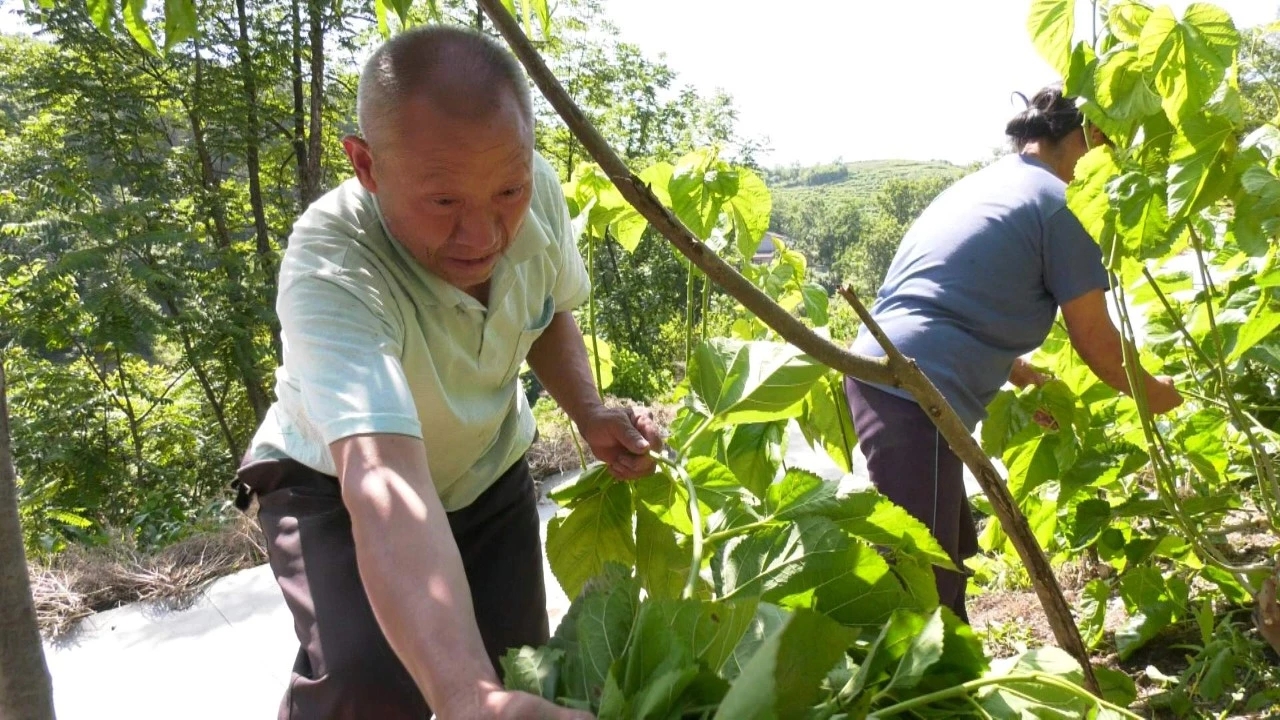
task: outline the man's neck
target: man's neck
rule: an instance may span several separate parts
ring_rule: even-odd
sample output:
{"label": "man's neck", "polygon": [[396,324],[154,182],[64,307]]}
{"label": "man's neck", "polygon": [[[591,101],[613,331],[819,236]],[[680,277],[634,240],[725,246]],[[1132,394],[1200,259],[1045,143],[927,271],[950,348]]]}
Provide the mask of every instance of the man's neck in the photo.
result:
{"label": "man's neck", "polygon": [[464,292],[471,296],[487,307],[489,299],[489,293],[491,284],[491,280],[487,280],[482,283],[467,289]]}

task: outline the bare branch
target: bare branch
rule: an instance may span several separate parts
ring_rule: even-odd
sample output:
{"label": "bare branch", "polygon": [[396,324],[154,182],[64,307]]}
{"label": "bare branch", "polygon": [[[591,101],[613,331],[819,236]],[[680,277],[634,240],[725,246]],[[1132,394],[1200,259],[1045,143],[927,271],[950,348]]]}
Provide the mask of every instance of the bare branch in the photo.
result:
{"label": "bare branch", "polygon": [[[552,106],[629,203],[700,270],[787,341],[824,364],[844,374],[868,382],[905,388],[913,395],[984,488],[1005,531],[1026,565],[1058,643],[1081,663],[1089,690],[1100,693],[1087,651],[1051,567],[1000,476],[959,417],[914,363],[902,356],[881,331],[877,336],[889,357],[883,360],[854,354],[817,335],[772,300],[696,238],[655,196],[648,186],[627,167],[565,91],[516,22],[498,0],[477,0]],[[850,291],[845,295],[870,329],[875,321]]]}

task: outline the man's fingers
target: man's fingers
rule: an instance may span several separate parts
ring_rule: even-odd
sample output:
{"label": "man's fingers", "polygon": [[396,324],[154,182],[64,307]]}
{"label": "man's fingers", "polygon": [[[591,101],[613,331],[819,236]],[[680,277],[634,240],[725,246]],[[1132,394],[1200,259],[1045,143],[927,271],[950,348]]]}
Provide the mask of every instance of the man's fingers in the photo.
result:
{"label": "man's fingers", "polygon": [[617,431],[615,435],[627,450],[638,455],[645,455],[650,449],[650,443],[636,425],[637,419],[633,411],[628,407],[626,415],[627,422],[616,424]]}

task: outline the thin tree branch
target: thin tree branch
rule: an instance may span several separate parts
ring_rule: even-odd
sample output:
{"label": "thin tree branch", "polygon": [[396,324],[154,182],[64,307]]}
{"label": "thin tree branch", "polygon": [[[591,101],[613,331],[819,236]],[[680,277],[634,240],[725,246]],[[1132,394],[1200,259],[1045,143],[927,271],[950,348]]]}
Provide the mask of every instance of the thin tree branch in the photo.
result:
{"label": "thin tree branch", "polygon": [[[844,374],[873,383],[903,387],[911,392],[985,489],[1001,523],[1027,566],[1058,643],[1080,662],[1088,689],[1100,693],[1084,644],[1048,562],[999,475],[956,414],[918,368],[904,357],[880,334],[889,359],[876,359],[854,354],[818,336],[774,302],[695,237],[655,196],[649,187],[627,167],[564,90],[516,22],[497,0],[477,0],[553,107],[630,204],[697,267],[787,341],[824,364]],[[856,309],[862,305],[850,294]]]}

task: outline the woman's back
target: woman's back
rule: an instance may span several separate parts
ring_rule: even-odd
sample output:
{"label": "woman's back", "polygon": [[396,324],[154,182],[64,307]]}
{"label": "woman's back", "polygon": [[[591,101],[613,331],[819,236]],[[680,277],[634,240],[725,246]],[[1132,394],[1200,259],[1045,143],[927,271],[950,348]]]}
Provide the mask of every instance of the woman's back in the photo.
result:
{"label": "woman's back", "polygon": [[[871,312],[901,351],[916,361],[971,427],[985,415],[985,408],[1008,377],[1013,359],[1040,346],[1050,329],[1059,305],[1090,290],[1108,286],[1098,247],[1065,205],[1065,183],[1037,159],[1014,153],[961,180],[939,196],[909,229],[890,268]],[[864,329],[853,346],[856,351],[872,355],[884,354]]]}

